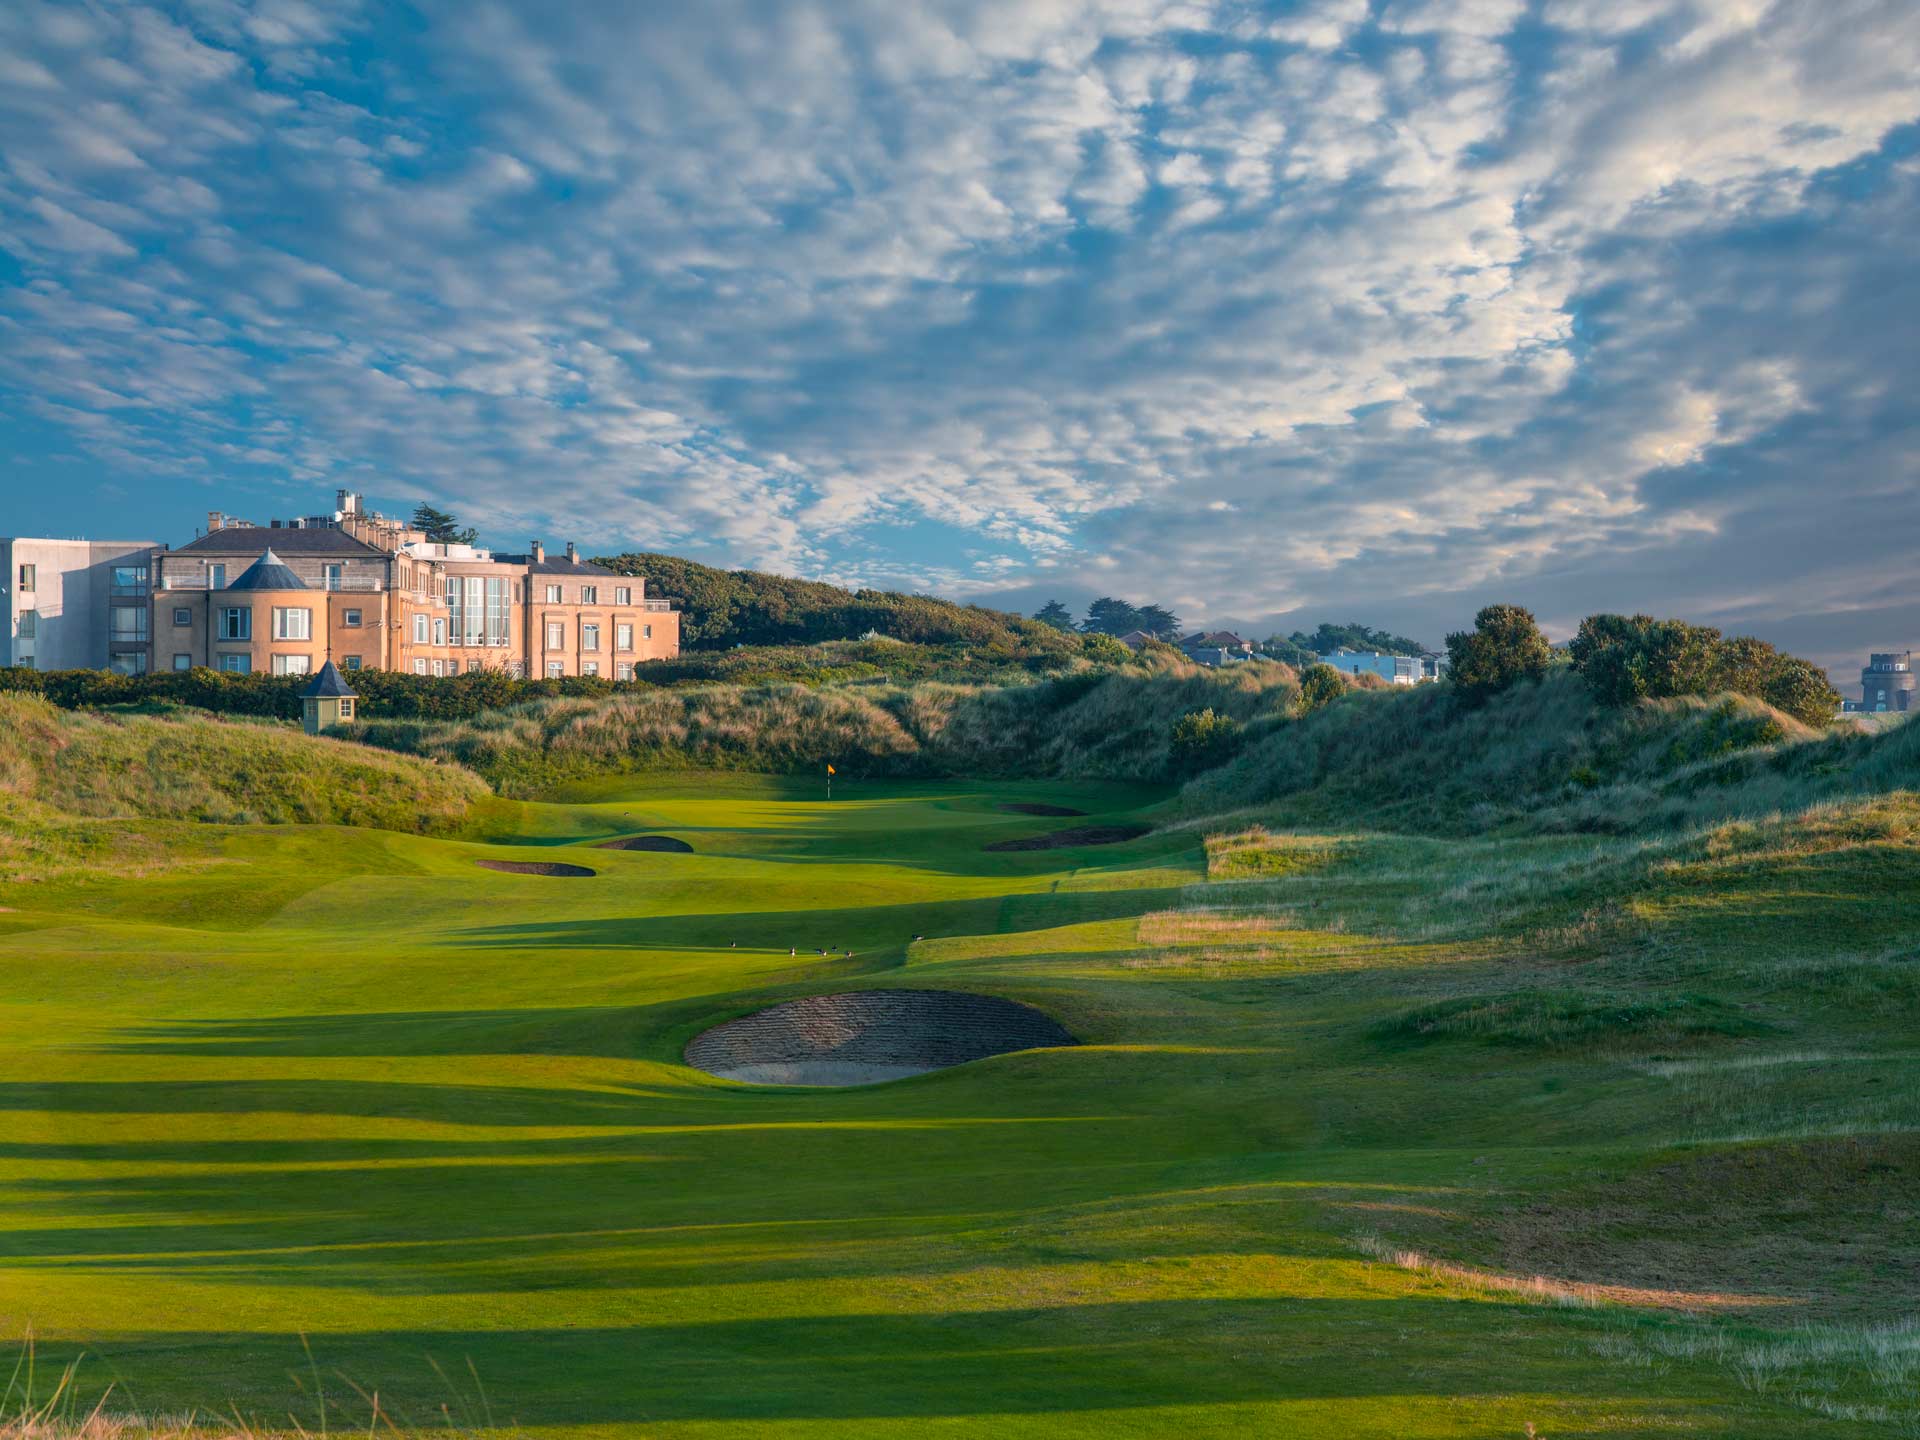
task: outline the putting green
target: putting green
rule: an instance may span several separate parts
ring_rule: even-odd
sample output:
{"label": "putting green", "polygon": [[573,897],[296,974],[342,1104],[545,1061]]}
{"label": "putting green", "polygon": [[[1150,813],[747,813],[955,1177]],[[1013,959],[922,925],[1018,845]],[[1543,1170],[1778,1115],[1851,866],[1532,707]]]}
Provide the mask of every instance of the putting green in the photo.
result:
{"label": "putting green", "polygon": [[[545,805],[500,806],[487,844],[302,826],[227,830],[217,856],[136,881],[12,885],[0,899],[0,1327],[36,1336],[43,1370],[85,1350],[82,1381],[148,1413],[210,1407],[315,1424],[305,1334],[325,1385],[365,1420],[348,1380],[417,1423],[481,1412],[543,1432],[696,1436],[1061,1435],[1514,1436],[1858,1434],[1685,1349],[1642,1364],[1643,1342],[1690,1323],[1624,1308],[1569,1306],[1372,1258],[1358,1239],[1398,1213],[1447,1213],[1491,1191],[1578,1175],[1592,1158],[1526,1068],[1454,1053],[1386,1054],[1363,1037],[1368,1018],[1430,976],[1490,963],[1488,945],[1402,942],[1341,930],[1293,933],[1247,962],[1140,936],[1140,916],[1179,907],[1205,875],[1199,832],[1174,830],[1090,848],[990,853],[987,844],[1064,827],[1152,823],[1153,793],[1102,785],[843,784],[831,805],[799,782],[696,776],[625,780]],[[732,1085],[681,1064],[684,1042],[717,1022],[799,994],[892,986],[990,992],[1040,1007],[1086,1044],[1003,1056],[874,1088],[800,1091]],[[1632,1106],[1600,1082],[1587,1123],[1598,1151],[1632,1144]],[[481,860],[591,860],[592,879],[487,872]],[[693,854],[593,848],[637,832],[684,838]],[[1014,803],[1068,807],[1088,820],[1012,814]]]}

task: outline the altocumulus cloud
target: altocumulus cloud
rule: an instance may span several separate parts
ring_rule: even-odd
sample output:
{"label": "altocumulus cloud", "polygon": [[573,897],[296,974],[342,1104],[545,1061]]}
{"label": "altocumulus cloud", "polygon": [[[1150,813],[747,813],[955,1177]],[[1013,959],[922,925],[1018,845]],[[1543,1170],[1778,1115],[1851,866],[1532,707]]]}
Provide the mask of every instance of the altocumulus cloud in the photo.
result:
{"label": "altocumulus cloud", "polygon": [[101,488],[159,529],[194,482],[241,503],[354,484],[381,496],[445,498],[501,536],[552,529],[812,573],[1021,598],[1131,583],[1191,612],[1258,616],[1322,606],[1449,623],[1478,598],[1519,596],[1562,624],[1598,604],[1672,607],[1831,648],[1913,611],[1916,520],[1912,231],[1920,212],[1920,11],[1906,0],[1315,0],[1284,6],[1205,0],[908,0],[652,5],[184,0],[179,5],[8,5],[0,20],[0,381],[12,496]]}

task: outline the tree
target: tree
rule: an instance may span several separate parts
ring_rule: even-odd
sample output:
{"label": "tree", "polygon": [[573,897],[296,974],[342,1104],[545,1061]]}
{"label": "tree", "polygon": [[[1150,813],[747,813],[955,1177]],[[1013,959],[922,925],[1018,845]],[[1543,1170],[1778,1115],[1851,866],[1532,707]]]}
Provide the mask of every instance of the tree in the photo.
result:
{"label": "tree", "polygon": [[476,541],[478,532],[472,527],[462,527],[456,517],[423,501],[416,505],[411,522],[414,528],[424,532],[428,540],[438,543],[471,545]]}
{"label": "tree", "polygon": [[1037,621],[1063,631],[1072,631],[1075,627],[1072,612],[1058,600],[1050,600],[1033,618]]}
{"label": "tree", "polygon": [[1343,647],[1358,651],[1408,656],[1424,653],[1426,647],[1417,640],[1357,624],[1335,625],[1323,622],[1312,634],[1297,631],[1289,638],[1292,644],[1320,656]]}
{"label": "tree", "polygon": [[1283,636],[1273,635],[1255,647],[1263,655],[1303,670],[1316,664],[1318,653]]}
{"label": "tree", "polygon": [[1140,608],[1136,613],[1136,628],[1156,638],[1170,641],[1178,638],[1182,628],[1179,617],[1167,608],[1159,605],[1149,605]]}
{"label": "tree", "polygon": [[1346,693],[1348,682],[1342,672],[1327,664],[1312,664],[1303,672],[1295,705],[1297,712],[1303,716],[1323,708]]}
{"label": "tree", "polygon": [[1130,603],[1113,597],[1099,597],[1089,606],[1086,619],[1081,626],[1082,632],[1120,636],[1142,627],[1140,611]]}
{"label": "tree", "polygon": [[1492,604],[1477,613],[1474,630],[1447,635],[1447,647],[1450,659],[1449,678],[1469,700],[1483,701],[1523,680],[1541,678],[1552,663],[1552,649],[1531,613],[1520,606]]}

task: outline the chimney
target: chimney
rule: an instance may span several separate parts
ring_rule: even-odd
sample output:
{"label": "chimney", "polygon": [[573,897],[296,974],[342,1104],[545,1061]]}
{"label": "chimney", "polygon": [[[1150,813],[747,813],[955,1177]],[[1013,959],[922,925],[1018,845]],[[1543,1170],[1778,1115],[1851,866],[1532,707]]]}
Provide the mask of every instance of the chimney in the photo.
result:
{"label": "chimney", "polygon": [[572,564],[578,564],[580,559],[575,542],[568,542],[566,546],[566,553],[568,562]]}
{"label": "chimney", "polygon": [[536,564],[543,563],[545,559],[544,545],[540,540],[531,541],[530,550],[531,560]]}
{"label": "chimney", "polygon": [[209,533],[217,532],[223,528],[225,518],[222,511],[213,510],[208,513],[207,529]]}
{"label": "chimney", "polygon": [[355,492],[342,488],[337,491],[336,502],[336,508],[343,516],[357,514],[359,497]]}

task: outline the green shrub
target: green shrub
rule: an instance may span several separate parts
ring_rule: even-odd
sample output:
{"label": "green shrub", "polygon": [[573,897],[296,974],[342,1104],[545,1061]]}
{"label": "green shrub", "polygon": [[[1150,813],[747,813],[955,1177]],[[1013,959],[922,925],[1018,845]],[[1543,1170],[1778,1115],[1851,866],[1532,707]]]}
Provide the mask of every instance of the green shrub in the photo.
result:
{"label": "green shrub", "polygon": [[1807,725],[1824,726],[1837,714],[1840,697],[1816,666],[1750,637],[1727,639],[1715,628],[1639,615],[1598,614],[1585,618],[1569,648],[1573,668],[1606,704],[1625,705],[1642,699],[1736,693],[1760,699]]}
{"label": "green shrub", "polygon": [[1317,663],[1310,666],[1302,674],[1295,708],[1302,715],[1318,710],[1347,693],[1349,686],[1344,674],[1331,665]]}
{"label": "green shrub", "polygon": [[1541,678],[1552,663],[1552,649],[1529,610],[1510,604],[1486,606],[1477,614],[1473,631],[1448,635],[1449,679],[1465,697],[1478,703],[1524,680]]}
{"label": "green shrub", "polygon": [[1219,714],[1212,707],[1183,714],[1174,724],[1169,740],[1175,767],[1184,773],[1194,773],[1225,762],[1237,747],[1241,726],[1230,716]]}

